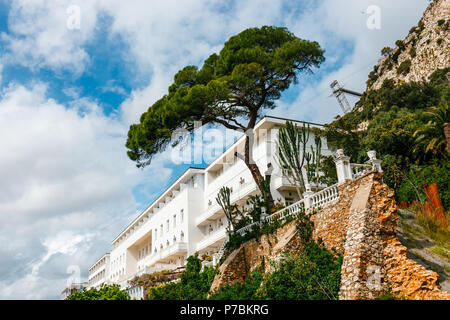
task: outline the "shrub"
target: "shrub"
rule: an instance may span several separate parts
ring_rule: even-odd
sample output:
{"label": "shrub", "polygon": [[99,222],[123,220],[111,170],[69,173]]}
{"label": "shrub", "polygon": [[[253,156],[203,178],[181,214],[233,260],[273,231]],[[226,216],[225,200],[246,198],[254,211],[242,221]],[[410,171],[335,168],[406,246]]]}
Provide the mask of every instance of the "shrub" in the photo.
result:
{"label": "shrub", "polygon": [[410,71],[411,64],[411,60],[408,59],[408,60],[403,61],[397,69],[397,74],[400,75],[405,75],[409,73]]}
{"label": "shrub", "polygon": [[389,47],[385,47],[381,50],[381,54],[385,57],[386,57],[392,54],[393,49]]}
{"label": "shrub", "polygon": [[112,285],[107,285],[103,284],[100,289],[92,288],[88,290],[85,288],[82,289],[82,291],[72,293],[65,299],[70,300],[129,300],[130,298],[126,291],[120,289],[120,286],[116,284]]}
{"label": "shrub", "polygon": [[222,287],[217,291],[211,294],[209,300],[259,300],[263,298],[259,294],[259,290],[261,286],[263,279],[263,270],[260,268],[251,273],[249,277],[242,282],[238,282],[232,285],[227,284]]}
{"label": "shrub", "polygon": [[202,272],[201,260],[196,256],[190,256],[187,261],[186,270],[182,275],[179,282],[173,282],[151,288],[147,300],[201,300],[206,299],[215,275],[217,274],[216,268],[211,266],[205,267]]}
{"label": "shrub", "polygon": [[255,271],[245,280],[231,285],[226,285],[222,287],[216,292],[212,294],[210,298],[216,300],[222,299],[229,300],[254,300],[258,299],[281,300],[337,300],[340,286],[340,279],[342,260],[342,256],[335,255],[315,241],[309,241],[306,245],[304,251],[299,254],[285,254],[279,263],[271,262],[274,268],[273,272],[263,275],[263,266]]}
{"label": "shrub", "polygon": [[422,166],[413,165],[407,174],[409,181],[403,181],[399,187],[396,196],[397,200],[410,202],[414,200],[417,200],[414,191],[414,187],[417,189],[420,195],[421,201],[426,201],[426,196],[424,190],[424,186],[429,184],[436,183],[438,188],[440,197],[443,205],[446,210],[450,210],[450,181],[448,178],[450,175],[450,162],[445,160],[442,164],[440,161],[436,161],[431,164]]}

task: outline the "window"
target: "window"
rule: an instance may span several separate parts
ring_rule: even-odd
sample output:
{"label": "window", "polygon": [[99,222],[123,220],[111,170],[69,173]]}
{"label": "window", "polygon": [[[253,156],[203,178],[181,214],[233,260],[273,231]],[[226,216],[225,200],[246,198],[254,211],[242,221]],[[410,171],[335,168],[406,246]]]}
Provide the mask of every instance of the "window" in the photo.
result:
{"label": "window", "polygon": [[157,240],[157,229],[154,230],[155,236],[155,240]]}
{"label": "window", "polygon": [[163,234],[163,226],[161,223],[160,228],[161,237]]}
{"label": "window", "polygon": [[169,220],[167,220],[166,223],[166,230],[168,233],[170,228],[169,221]]}
{"label": "window", "polygon": [[173,215],[173,227],[175,230],[176,226],[176,215]]}
{"label": "window", "polygon": [[184,212],[182,208],[181,213],[181,222],[184,222]]}

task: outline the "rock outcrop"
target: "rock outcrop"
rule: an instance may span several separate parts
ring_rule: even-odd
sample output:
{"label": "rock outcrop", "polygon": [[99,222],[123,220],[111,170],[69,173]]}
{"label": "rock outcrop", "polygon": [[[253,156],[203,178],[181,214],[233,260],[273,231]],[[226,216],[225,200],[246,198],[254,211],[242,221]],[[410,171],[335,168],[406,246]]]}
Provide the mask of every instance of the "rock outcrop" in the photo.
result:
{"label": "rock outcrop", "polygon": [[402,81],[406,82],[415,81],[428,81],[431,74],[438,69],[443,69],[450,65],[450,0],[434,0],[426,10],[417,27],[411,29],[408,35],[403,41],[399,41],[396,48],[387,56],[381,59],[375,67],[373,72],[369,75],[368,90],[380,88],[385,79],[393,79],[396,83]]}

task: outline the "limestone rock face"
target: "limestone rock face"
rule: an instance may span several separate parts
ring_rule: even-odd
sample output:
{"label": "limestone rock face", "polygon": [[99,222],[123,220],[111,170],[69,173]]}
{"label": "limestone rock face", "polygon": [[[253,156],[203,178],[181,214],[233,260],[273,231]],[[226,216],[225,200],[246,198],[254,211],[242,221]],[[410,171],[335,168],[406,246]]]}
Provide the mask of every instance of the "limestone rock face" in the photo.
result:
{"label": "limestone rock face", "polygon": [[[403,46],[395,48],[390,56],[381,59],[376,67],[377,80],[367,86],[367,90],[374,90],[380,88],[384,80],[392,78],[395,82],[428,81],[431,74],[438,69],[442,69],[450,66],[450,0],[434,0],[426,10],[416,29],[412,29],[403,42]],[[407,63],[410,62],[409,71],[402,72],[398,72],[398,69],[402,63]],[[393,59],[394,55],[398,58]]]}

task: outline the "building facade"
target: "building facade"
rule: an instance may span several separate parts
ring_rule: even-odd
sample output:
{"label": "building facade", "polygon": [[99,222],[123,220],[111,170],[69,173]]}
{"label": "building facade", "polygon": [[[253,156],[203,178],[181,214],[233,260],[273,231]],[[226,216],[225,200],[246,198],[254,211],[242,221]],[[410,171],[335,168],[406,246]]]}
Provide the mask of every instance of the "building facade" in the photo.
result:
{"label": "building facade", "polygon": [[[238,155],[244,153],[245,136],[243,136],[232,145],[206,168],[189,168],[123,231],[113,240],[111,253],[104,256],[89,269],[89,287],[97,287],[103,283],[116,283],[127,289],[129,280],[136,276],[146,273],[183,267],[188,256],[195,254],[211,256],[218,251],[225,239],[228,222],[221,208],[216,201],[217,194],[224,185],[231,189],[231,202],[245,208],[248,196],[258,194],[258,188],[248,168]],[[286,124],[286,119],[271,117],[265,117],[257,123],[254,130],[252,155],[263,176],[271,163],[271,191],[275,201],[283,202],[288,205],[300,200],[295,187],[282,174],[276,158],[278,129]],[[322,143],[322,155],[332,154],[323,138]],[[307,151],[314,143],[314,134],[311,132],[308,142]],[[316,124],[309,124],[311,128],[321,126]],[[302,127],[303,122],[292,121]]]}

